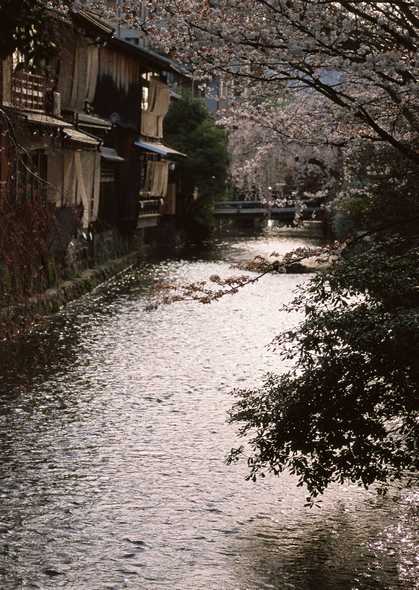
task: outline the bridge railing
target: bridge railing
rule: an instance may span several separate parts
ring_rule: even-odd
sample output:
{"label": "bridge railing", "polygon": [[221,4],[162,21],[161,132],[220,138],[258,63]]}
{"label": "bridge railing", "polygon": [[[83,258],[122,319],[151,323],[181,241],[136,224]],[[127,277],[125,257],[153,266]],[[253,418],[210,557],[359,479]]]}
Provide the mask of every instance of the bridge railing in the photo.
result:
{"label": "bridge railing", "polygon": [[216,206],[223,206],[240,207],[244,206],[249,207],[259,207],[264,205],[261,201],[253,200],[255,201],[233,200],[224,200],[222,201],[218,201],[216,202]]}
{"label": "bridge railing", "polygon": [[322,210],[320,203],[310,200],[305,201],[299,200],[287,200],[282,200],[267,202],[263,202],[255,200],[243,201],[235,200],[215,202],[215,215],[228,216],[242,215],[251,216],[268,216],[274,219],[280,219],[288,221],[292,220],[297,215],[300,219],[307,220],[313,219],[321,216]]}
{"label": "bridge railing", "polygon": [[259,201],[235,201],[220,201],[215,203],[215,212],[223,212],[228,211],[232,213],[235,212],[248,211],[259,212],[267,212],[266,205]]}

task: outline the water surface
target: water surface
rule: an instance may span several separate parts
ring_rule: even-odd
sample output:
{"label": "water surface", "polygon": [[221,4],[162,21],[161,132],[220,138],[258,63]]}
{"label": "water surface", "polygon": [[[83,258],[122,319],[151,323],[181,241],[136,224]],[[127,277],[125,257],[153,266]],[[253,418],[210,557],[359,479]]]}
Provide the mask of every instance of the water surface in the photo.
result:
{"label": "water surface", "polygon": [[9,590],[22,588],[92,590],[106,589],[237,590],[283,589],[310,590],[417,589],[415,553],[415,490],[393,490],[387,498],[353,487],[332,488],[325,496],[320,508],[304,508],[305,493],[289,475],[253,483],[245,482],[245,466],[226,467],[224,457],[236,440],[234,432],[225,420],[232,388],[257,384],[268,370],[280,370],[278,356],[265,348],[274,336],[300,319],[280,310],[304,277],[285,275],[267,277],[261,282],[210,306],[186,302],[146,312],[147,305],[154,300],[153,284],[156,279],[197,281],[214,274],[232,275],[231,261],[303,245],[297,240],[262,238],[225,242],[207,253],[188,253],[181,257],[142,265],[71,305],[39,327],[18,346],[1,349],[0,384],[0,589]]}

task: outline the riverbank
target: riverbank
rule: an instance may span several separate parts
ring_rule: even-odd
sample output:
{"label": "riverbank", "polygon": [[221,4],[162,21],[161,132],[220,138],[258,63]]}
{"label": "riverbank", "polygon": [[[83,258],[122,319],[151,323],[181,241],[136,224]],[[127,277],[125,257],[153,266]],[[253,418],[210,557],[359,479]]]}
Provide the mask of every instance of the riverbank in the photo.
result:
{"label": "riverbank", "polygon": [[306,238],[311,239],[325,239],[326,232],[325,223],[322,221],[310,220],[312,221],[303,221],[301,225],[295,226],[278,225],[274,223],[270,230],[271,233],[279,238],[284,237],[292,237],[304,239]]}
{"label": "riverbank", "polygon": [[[137,230],[134,236],[127,238],[112,230],[101,232],[88,242],[86,236],[80,236],[72,241],[64,259],[60,260],[61,264],[57,264],[57,260],[51,258],[48,264],[48,273],[52,269],[51,275],[48,279],[50,287],[43,290],[36,286],[26,297],[21,293],[11,291],[6,297],[0,295],[0,340],[9,340],[22,335],[42,318],[55,314],[67,304],[87,294],[117,275],[127,271],[140,260],[145,260],[152,256],[162,248],[178,249],[183,243],[183,237],[170,220],[161,220],[159,226]],[[30,277],[26,276],[25,281],[30,283]]]}
{"label": "riverbank", "polygon": [[[56,313],[69,303],[85,295],[120,273],[127,271],[140,260],[146,260],[162,247],[163,243],[168,241],[168,227],[164,235],[160,233],[155,236],[155,242],[146,244],[144,238],[137,240],[136,245],[133,249],[124,255],[105,258],[104,262],[78,271],[69,279],[59,281],[57,285],[39,293],[34,294],[26,299],[0,309],[0,328],[3,339],[10,339],[25,333],[35,323],[46,317]],[[313,226],[309,226],[310,230],[307,234],[307,228],[299,228],[292,231],[292,228],[277,228],[269,229],[266,235],[274,238],[287,239],[316,239],[316,234],[313,230]],[[297,263],[288,267],[286,272],[297,274],[312,273],[325,267],[324,261],[320,263],[317,258],[305,260],[302,264]],[[253,271],[258,272],[261,266],[271,264],[273,259],[263,259],[257,256],[257,260],[244,261],[243,268]],[[98,244],[103,255],[110,256],[118,251],[117,244],[111,241],[112,248],[105,249],[106,244]],[[171,249],[177,250],[183,243],[171,234]]]}
{"label": "riverbank", "polygon": [[135,251],[121,257],[111,259],[100,265],[85,270],[73,278],[60,283],[55,287],[34,295],[18,304],[0,309],[0,326],[4,335],[8,336],[19,333],[41,318],[58,312],[62,307],[88,293],[120,273],[128,271],[142,256],[141,251]]}

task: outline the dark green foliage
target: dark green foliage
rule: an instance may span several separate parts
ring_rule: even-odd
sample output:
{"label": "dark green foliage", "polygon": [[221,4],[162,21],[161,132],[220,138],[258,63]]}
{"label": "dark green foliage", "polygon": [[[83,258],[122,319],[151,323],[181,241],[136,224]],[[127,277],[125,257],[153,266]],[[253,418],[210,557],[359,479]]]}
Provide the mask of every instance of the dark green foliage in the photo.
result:
{"label": "dark green foliage", "polygon": [[[204,101],[186,96],[173,103],[165,120],[165,138],[168,144],[189,157],[177,160],[177,175],[180,180],[180,197],[178,201],[178,212],[189,237],[195,241],[207,238],[212,224],[212,209],[214,200],[221,199],[225,195],[229,166],[229,156],[227,146],[227,135],[224,130],[216,126],[214,120],[208,111]],[[193,195],[196,186],[199,198],[194,202]]]}
{"label": "dark green foliage", "polygon": [[350,233],[361,229],[372,230],[384,228],[389,231],[396,231],[402,226],[405,234],[417,231],[415,221],[419,220],[419,200],[418,196],[419,178],[419,167],[396,150],[385,144],[379,146],[363,145],[361,149],[354,152],[353,158],[346,163],[347,171],[346,186],[341,197],[336,202],[337,221],[339,232],[339,237],[345,237]]}
{"label": "dark green foliage", "polygon": [[[290,309],[305,312],[305,319],[300,326],[280,336],[275,343],[281,355],[293,363],[293,369],[282,375],[271,375],[259,390],[237,392],[238,400],[231,412],[230,421],[240,423],[241,435],[249,438],[252,451],[249,461],[251,479],[267,470],[277,474],[286,468],[297,474],[301,485],[306,484],[312,500],[332,483],[350,481],[367,487],[374,483],[385,485],[418,467],[417,441],[419,433],[418,409],[419,405],[419,207],[419,168],[388,146],[366,146],[352,159],[347,177],[347,194],[337,202],[337,210],[346,215],[348,244],[340,259],[329,271],[317,274],[297,296]],[[232,451],[231,460],[240,455],[243,449]]]}
{"label": "dark green foliage", "polygon": [[[329,271],[317,275],[295,300],[292,307],[307,312],[302,326],[281,336],[276,343],[284,357],[295,362],[294,369],[280,376],[270,375],[260,390],[237,392],[238,400],[231,413],[231,421],[241,424],[241,435],[249,437],[252,454],[249,462],[251,479],[267,470],[276,474],[287,468],[299,476],[300,484],[306,484],[312,498],[323,492],[330,483],[349,481],[366,486],[376,483],[385,484],[417,466],[416,442],[419,432],[417,419],[419,372],[419,249],[411,240],[400,236],[379,238],[365,251],[342,259]],[[235,458],[240,451],[235,450],[230,458]]]}
{"label": "dark green foliage", "polygon": [[23,53],[29,65],[48,57],[55,46],[51,37],[53,22],[49,13],[46,8],[46,2],[42,0],[0,0],[1,29],[0,42],[0,58],[4,58],[12,53],[17,49]]}

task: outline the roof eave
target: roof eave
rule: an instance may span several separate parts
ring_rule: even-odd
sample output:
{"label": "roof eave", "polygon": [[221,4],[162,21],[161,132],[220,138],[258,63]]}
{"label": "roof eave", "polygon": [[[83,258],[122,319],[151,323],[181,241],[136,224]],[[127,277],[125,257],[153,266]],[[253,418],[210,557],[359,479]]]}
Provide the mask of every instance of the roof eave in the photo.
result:
{"label": "roof eave", "polygon": [[72,10],[70,14],[73,20],[80,23],[84,28],[91,29],[95,34],[108,39],[115,33],[115,29],[108,23],[102,20],[90,11],[82,9]]}
{"label": "roof eave", "polygon": [[160,54],[152,50],[136,46],[117,37],[113,37],[109,42],[109,46],[113,47],[120,50],[128,53],[134,57],[136,57],[143,62],[161,71],[170,71],[178,75],[183,75],[186,79],[189,75],[184,71],[182,66],[174,62],[170,58]]}

